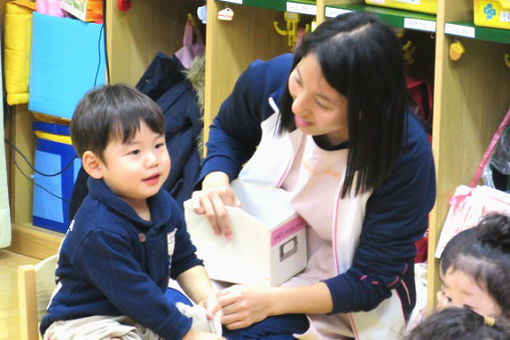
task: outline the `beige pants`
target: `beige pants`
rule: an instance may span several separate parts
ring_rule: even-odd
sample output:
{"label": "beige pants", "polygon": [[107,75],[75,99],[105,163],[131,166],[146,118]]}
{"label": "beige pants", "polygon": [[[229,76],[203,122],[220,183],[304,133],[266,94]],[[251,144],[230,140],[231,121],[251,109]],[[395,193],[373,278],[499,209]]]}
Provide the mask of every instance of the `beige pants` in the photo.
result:
{"label": "beige pants", "polygon": [[93,316],[65,321],[58,321],[51,324],[46,331],[43,338],[45,340],[107,340],[112,338],[116,338],[124,340],[165,340],[153,332],[134,323],[131,319],[126,316]]}

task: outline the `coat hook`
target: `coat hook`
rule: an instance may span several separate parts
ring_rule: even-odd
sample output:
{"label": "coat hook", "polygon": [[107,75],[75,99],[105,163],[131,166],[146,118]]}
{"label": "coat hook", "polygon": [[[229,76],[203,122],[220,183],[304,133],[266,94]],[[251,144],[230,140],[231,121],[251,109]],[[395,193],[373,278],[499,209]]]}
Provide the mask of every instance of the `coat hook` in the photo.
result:
{"label": "coat hook", "polygon": [[403,45],[402,49],[404,54],[404,60],[405,60],[409,63],[407,64],[412,64],[415,62],[414,55],[416,50],[416,46],[413,44],[411,40],[409,40]]}
{"label": "coat hook", "polygon": [[188,12],[187,15],[187,20],[189,20],[192,26],[196,26],[196,23],[194,18],[192,14]]}
{"label": "coat hook", "polygon": [[508,68],[510,68],[510,55],[509,53],[505,53],[504,58],[505,63]]}
{"label": "coat hook", "polygon": [[[277,33],[284,36],[288,36],[288,45],[293,49],[295,48],[298,35],[298,28],[297,26],[300,20],[300,14],[288,12],[284,12],[284,18],[286,22],[286,29],[281,29],[278,22],[274,20],[274,27]],[[309,31],[310,28],[308,24],[306,26],[305,32]]]}
{"label": "coat hook", "polygon": [[449,52],[449,56],[450,60],[454,61],[458,61],[462,56],[465,52],[465,48],[464,47],[460,41],[457,40],[450,44]]}
{"label": "coat hook", "polygon": [[396,29],[396,34],[399,39],[402,39],[403,38],[405,34],[405,29],[403,28],[399,28],[401,29]]}

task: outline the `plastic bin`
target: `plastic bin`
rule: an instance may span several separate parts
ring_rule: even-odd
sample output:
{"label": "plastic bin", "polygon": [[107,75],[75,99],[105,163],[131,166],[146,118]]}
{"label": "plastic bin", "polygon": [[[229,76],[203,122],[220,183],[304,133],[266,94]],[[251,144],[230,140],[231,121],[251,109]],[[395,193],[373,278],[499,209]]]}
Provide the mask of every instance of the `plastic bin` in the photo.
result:
{"label": "plastic bin", "polygon": [[365,0],[366,3],[371,5],[387,7],[427,13],[436,14],[437,12],[437,0]]}
{"label": "plastic bin", "polygon": [[474,0],[474,24],[478,26],[491,27],[495,28],[510,29],[510,0]]}
{"label": "plastic bin", "polygon": [[58,174],[54,176],[46,176],[34,171],[33,176],[34,183],[33,200],[33,224],[36,226],[60,232],[66,232],[70,222],[68,219],[69,203],[76,178],[81,165],[81,160],[76,154],[69,135],[69,127],[64,125],[39,122],[35,121],[33,124],[33,129],[36,136],[35,167],[39,172],[46,174]]}

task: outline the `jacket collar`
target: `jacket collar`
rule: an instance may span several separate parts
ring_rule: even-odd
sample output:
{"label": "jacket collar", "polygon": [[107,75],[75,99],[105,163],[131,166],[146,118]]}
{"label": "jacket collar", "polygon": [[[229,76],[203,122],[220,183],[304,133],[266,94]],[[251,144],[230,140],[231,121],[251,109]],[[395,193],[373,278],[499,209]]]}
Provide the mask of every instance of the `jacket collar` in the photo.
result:
{"label": "jacket collar", "polygon": [[89,177],[87,182],[89,190],[89,195],[100,201],[105,205],[116,212],[116,213],[129,220],[133,223],[142,227],[149,228],[158,228],[167,222],[172,216],[172,212],[170,198],[169,194],[162,189],[154,196],[147,199],[148,204],[151,212],[151,217],[152,221],[147,221],[140,218],[136,212],[123,200],[116,195],[106,184],[102,179],[96,179]]}

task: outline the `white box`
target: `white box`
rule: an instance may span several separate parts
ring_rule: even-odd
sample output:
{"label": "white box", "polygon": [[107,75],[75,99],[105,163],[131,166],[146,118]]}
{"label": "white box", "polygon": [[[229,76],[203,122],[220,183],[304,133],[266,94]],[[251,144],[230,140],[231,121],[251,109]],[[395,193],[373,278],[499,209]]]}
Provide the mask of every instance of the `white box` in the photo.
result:
{"label": "white box", "polygon": [[193,212],[190,199],[184,203],[187,228],[192,241],[197,248],[197,256],[202,259],[210,278],[221,281],[235,283],[274,286],[278,286],[305,268],[307,260],[306,249],[306,222],[291,208],[289,195],[283,190],[260,184],[244,183],[233,181],[232,187],[241,203],[241,208],[227,207],[228,213],[232,222],[233,236],[231,240],[215,235],[205,215],[199,215]]}

